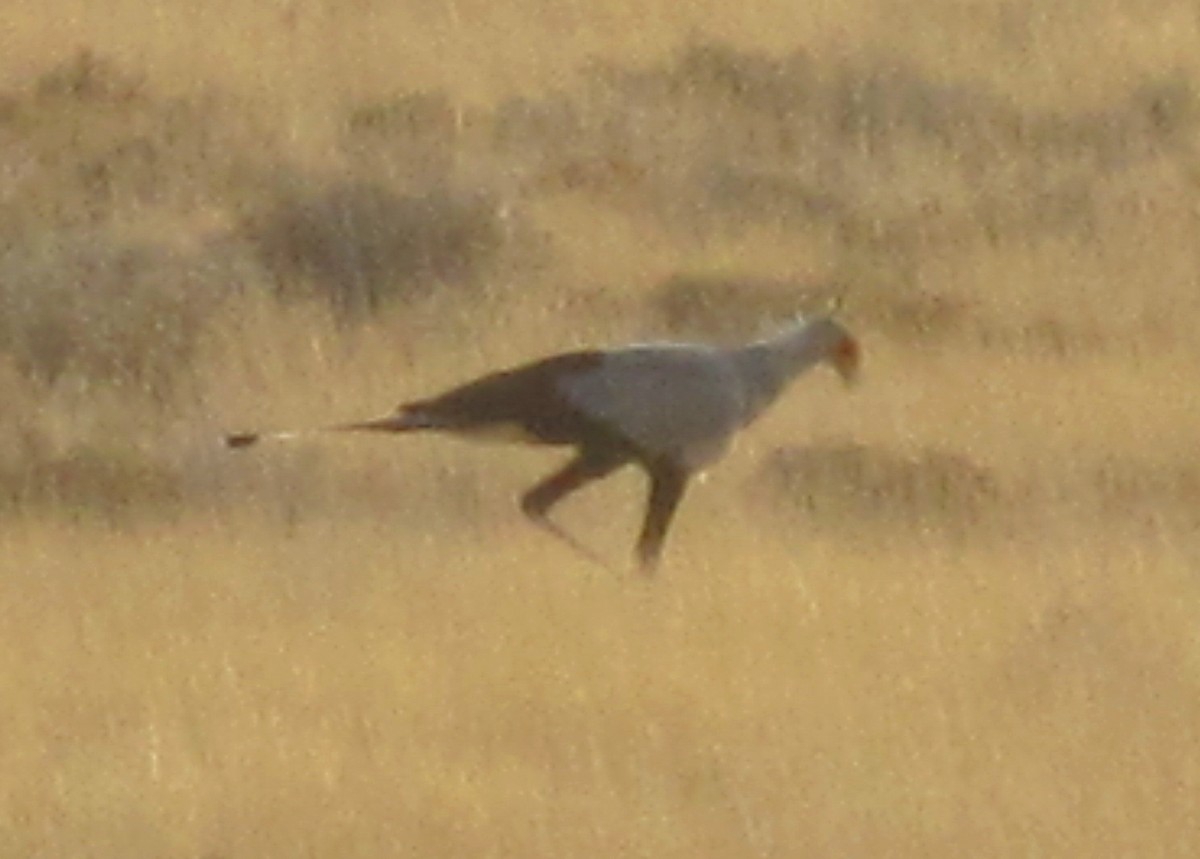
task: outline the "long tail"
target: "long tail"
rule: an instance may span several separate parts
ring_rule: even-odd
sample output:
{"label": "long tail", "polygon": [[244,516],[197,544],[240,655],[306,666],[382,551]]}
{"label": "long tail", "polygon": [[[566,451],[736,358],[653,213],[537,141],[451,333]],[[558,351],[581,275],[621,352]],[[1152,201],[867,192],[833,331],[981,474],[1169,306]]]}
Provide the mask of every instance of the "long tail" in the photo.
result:
{"label": "long tail", "polygon": [[245,448],[264,440],[282,441],[335,432],[403,432],[429,428],[429,423],[416,413],[402,410],[394,414],[367,421],[296,430],[233,433],[224,436],[224,443],[228,448],[239,449]]}

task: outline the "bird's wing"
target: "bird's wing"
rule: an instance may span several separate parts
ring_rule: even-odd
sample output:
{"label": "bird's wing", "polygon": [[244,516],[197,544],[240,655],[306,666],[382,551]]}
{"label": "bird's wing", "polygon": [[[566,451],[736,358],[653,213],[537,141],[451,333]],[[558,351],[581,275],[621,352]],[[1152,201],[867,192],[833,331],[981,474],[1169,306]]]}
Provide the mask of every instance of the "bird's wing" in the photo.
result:
{"label": "bird's wing", "polygon": [[637,346],[605,353],[595,366],[563,378],[559,383],[563,394],[576,408],[615,431],[652,456],[667,456],[690,468],[700,468],[724,454],[731,437],[741,424],[745,409],[745,394],[738,376],[722,352],[700,346]]}

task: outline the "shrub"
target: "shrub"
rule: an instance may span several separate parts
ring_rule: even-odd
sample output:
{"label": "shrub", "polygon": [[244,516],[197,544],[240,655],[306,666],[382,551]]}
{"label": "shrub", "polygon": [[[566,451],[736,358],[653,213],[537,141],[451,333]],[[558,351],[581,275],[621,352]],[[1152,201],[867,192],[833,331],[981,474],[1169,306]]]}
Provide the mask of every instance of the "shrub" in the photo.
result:
{"label": "shrub", "polygon": [[49,232],[39,241],[0,252],[0,349],[23,374],[49,385],[69,382],[82,386],[113,385],[157,397],[168,396],[179,372],[186,367],[205,319],[222,292],[224,278],[218,263],[152,246],[118,244],[103,230]]}
{"label": "shrub", "polygon": [[831,523],[842,522],[860,529],[864,522],[885,521],[916,527],[937,526],[952,531],[979,524],[1004,508],[1005,495],[993,471],[961,454],[936,448],[925,448],[913,455],[904,455],[887,449],[848,442],[826,442],[802,446],[792,445],[778,447],[762,463],[756,478],[779,509],[801,510],[806,517],[815,517]]}
{"label": "shrub", "polygon": [[346,316],[372,312],[391,299],[425,296],[446,283],[479,284],[504,244],[504,222],[494,203],[484,195],[461,193],[444,189],[413,196],[396,194],[379,185],[346,184],[307,193],[286,195],[271,213],[248,226],[247,235],[264,265],[278,275],[282,293],[313,291]]}

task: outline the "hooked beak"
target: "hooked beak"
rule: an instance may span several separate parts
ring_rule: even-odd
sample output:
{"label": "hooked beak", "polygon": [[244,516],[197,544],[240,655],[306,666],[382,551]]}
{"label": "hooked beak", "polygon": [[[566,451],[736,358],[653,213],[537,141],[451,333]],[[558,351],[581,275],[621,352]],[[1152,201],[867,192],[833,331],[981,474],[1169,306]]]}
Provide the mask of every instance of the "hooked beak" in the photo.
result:
{"label": "hooked beak", "polygon": [[847,387],[854,387],[859,380],[861,359],[859,343],[852,337],[847,334],[837,345],[834,349],[830,359],[833,366]]}

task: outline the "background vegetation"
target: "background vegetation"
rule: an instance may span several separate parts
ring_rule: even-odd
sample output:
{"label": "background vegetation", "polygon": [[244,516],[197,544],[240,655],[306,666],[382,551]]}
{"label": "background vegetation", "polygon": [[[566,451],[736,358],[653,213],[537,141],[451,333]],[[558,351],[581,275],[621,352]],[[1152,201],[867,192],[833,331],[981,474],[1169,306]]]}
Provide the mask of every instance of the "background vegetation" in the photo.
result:
{"label": "background vegetation", "polygon": [[[18,856],[1005,856],[1186,856],[1200,848],[1199,455],[1197,231],[1200,16],[1185,0],[964,0],[714,3],[405,2],[49,0],[7,8],[0,74],[0,509],[0,854]],[[222,431],[367,417],[471,374],[558,348],[666,336],[732,341],[752,336],[837,292],[866,350],[865,384],[849,397],[824,373],[805,380],[686,501],[662,575],[652,583],[593,570],[525,526],[511,501],[556,455],[427,439],[313,443],[232,456],[217,444]],[[609,557],[624,559],[643,490],[628,474],[566,505],[564,520]]]}

